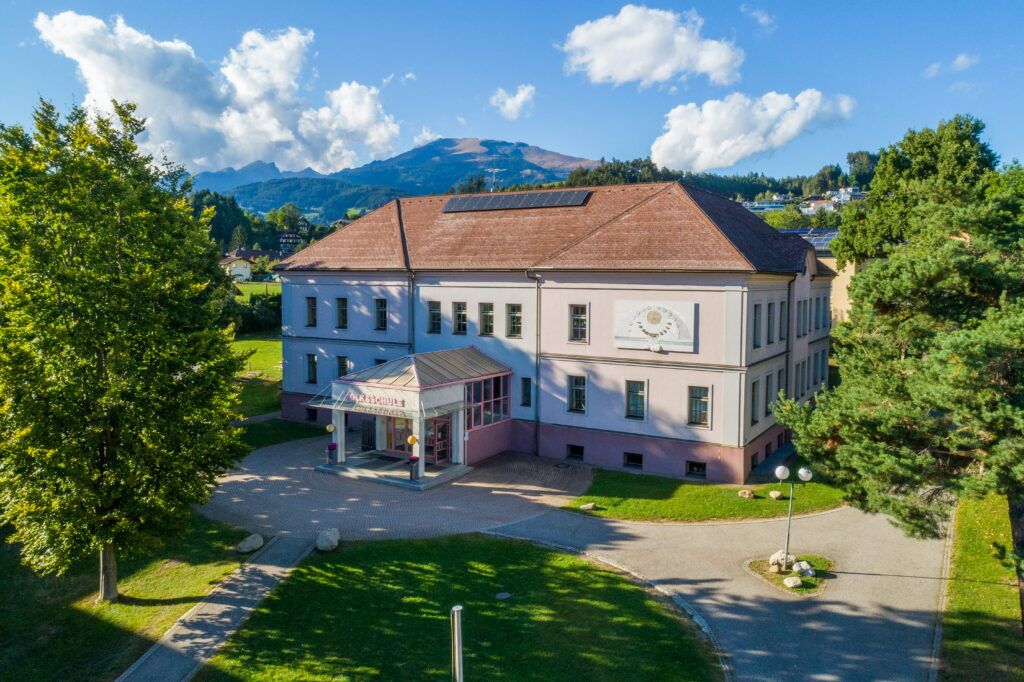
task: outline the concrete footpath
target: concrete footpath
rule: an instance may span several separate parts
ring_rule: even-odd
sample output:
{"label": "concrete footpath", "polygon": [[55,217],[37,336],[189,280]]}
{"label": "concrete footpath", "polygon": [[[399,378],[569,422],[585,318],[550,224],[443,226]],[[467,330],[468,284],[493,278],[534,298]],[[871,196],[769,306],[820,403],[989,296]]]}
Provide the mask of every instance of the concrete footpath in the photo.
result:
{"label": "concrete footpath", "polygon": [[277,536],[270,541],[246,563],[230,575],[201,602],[181,618],[148,651],[117,679],[118,682],[137,682],[148,681],[177,682],[190,679],[199,669],[240,626],[262,600],[314,547],[310,537],[292,536]]}

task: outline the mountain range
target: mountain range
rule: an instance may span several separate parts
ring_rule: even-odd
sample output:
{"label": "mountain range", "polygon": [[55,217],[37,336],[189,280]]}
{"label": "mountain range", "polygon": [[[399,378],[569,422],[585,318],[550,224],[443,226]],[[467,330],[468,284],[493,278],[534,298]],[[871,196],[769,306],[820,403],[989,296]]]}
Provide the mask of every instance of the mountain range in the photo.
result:
{"label": "mountain range", "polygon": [[290,201],[325,223],[342,217],[348,208],[374,208],[398,196],[444,193],[450,188],[477,175],[491,176],[490,169],[500,169],[494,176],[497,183],[503,185],[544,183],[564,180],[577,167],[594,168],[599,161],[569,156],[523,143],[473,138],[442,138],[409,150],[391,158],[328,174],[322,174],[310,168],[299,171],[282,171],[272,162],[256,161],[241,168],[199,173],[193,177],[194,187],[233,195],[242,207],[262,213]]}

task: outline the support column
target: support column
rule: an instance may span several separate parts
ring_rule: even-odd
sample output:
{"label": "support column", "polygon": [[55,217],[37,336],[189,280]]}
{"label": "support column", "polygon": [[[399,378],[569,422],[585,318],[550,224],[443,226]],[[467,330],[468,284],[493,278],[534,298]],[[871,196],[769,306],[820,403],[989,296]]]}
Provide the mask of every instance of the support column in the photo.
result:
{"label": "support column", "polygon": [[460,409],[455,411],[450,414],[450,432],[449,436],[450,440],[451,460],[452,464],[465,464],[465,447],[464,436],[465,410]]}
{"label": "support column", "polygon": [[375,438],[374,449],[379,450],[384,449],[386,445],[386,434],[387,418],[382,416],[374,416],[375,426]]}
{"label": "support column", "polygon": [[337,445],[336,456],[336,463],[344,463],[346,459],[347,436],[346,431],[346,411],[338,410],[332,410],[332,423],[334,427],[334,431],[332,435],[333,441]]}
{"label": "support column", "polygon": [[419,477],[425,476],[425,450],[426,428],[426,420],[422,419],[414,419],[412,422],[412,432],[416,437],[417,442],[412,448],[412,454],[420,456],[417,463]]}

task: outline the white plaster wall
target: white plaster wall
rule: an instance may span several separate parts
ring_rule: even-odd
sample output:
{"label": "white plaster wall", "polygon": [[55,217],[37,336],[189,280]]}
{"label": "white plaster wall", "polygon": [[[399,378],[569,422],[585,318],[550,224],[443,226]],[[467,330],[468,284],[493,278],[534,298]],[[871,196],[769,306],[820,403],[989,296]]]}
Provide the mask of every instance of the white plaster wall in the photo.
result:
{"label": "white plaster wall", "polygon": [[[337,273],[282,273],[282,334],[285,336],[408,344],[409,331],[406,325],[408,290],[408,278],[403,274],[384,274],[372,273],[344,275]],[[387,331],[375,331],[374,298],[388,299],[389,322]],[[348,298],[348,329],[338,329],[337,324],[336,298]],[[318,299],[317,327],[306,327],[306,298],[312,296]]]}
{"label": "white plaster wall", "polygon": [[[391,360],[407,354],[404,346],[339,341],[328,339],[317,339],[282,337],[283,376],[282,387],[285,392],[316,394],[328,385],[337,375],[337,356],[344,355],[348,357],[350,372],[360,370],[374,365],[376,359]],[[306,354],[315,354],[318,359],[318,384],[306,383]]]}

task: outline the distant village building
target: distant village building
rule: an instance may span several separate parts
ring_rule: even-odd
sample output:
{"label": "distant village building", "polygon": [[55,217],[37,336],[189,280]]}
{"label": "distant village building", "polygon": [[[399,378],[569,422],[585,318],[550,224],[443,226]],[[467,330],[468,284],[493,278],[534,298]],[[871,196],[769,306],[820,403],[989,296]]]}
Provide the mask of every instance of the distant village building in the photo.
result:
{"label": "distant village building", "polygon": [[786,203],[781,200],[774,200],[772,201],[746,201],[742,203],[743,207],[751,212],[759,215],[771,211],[776,211],[786,209]]}
{"label": "distant village building", "polygon": [[829,291],[834,274],[801,236],[778,232],[728,198],[673,182],[512,193],[414,197],[394,200],[290,257],[275,267],[282,280],[283,417],[334,423],[335,459],[348,449],[389,454],[397,462],[416,454],[418,471],[476,463],[504,451],[519,451],[615,469],[738,484],[790,437],[771,410],[780,389],[795,400],[809,400],[827,381],[830,326]]}
{"label": "distant village building", "polygon": [[279,244],[279,249],[284,255],[289,255],[295,252],[303,240],[299,234],[292,232],[281,233],[278,240]]}
{"label": "distant village building", "polygon": [[220,265],[225,272],[234,280],[238,282],[249,282],[252,278],[252,268],[254,261],[244,257],[230,255],[220,260]]}

